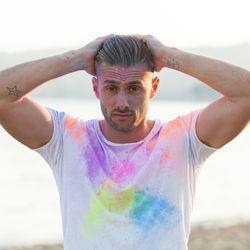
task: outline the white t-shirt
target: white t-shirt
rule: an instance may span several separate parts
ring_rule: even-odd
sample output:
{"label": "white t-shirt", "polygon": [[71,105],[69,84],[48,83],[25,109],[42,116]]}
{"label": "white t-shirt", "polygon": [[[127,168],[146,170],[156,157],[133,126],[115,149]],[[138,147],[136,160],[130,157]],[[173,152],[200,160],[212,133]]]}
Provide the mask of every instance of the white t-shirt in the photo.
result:
{"label": "white t-shirt", "polygon": [[101,132],[98,119],[89,120],[85,121],[48,108],[52,116],[54,129],[52,138],[47,144],[35,150],[44,157],[51,168],[59,191],[63,230],[64,250],[186,250],[190,229],[190,218],[194,200],[196,183],[200,167],[204,162],[216,149],[203,144],[196,135],[195,125],[199,110],[180,116],[170,122],[163,122],[156,120],[154,126],[148,135],[142,140],[138,142],[121,144],[108,141]]}

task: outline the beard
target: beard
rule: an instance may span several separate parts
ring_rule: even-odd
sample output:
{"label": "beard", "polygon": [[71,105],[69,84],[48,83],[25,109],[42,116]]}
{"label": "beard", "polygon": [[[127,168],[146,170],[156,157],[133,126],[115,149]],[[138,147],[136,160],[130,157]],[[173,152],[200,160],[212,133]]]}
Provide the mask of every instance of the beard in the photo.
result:
{"label": "beard", "polygon": [[[114,129],[120,132],[128,132],[135,128],[135,123],[137,119],[135,111],[130,109],[122,110],[116,109],[112,110],[109,114],[106,108],[103,104],[104,103],[100,102],[101,106],[101,110],[104,117],[107,123]],[[131,115],[127,120],[126,122],[116,122],[112,119],[113,115],[115,112],[125,114]]]}

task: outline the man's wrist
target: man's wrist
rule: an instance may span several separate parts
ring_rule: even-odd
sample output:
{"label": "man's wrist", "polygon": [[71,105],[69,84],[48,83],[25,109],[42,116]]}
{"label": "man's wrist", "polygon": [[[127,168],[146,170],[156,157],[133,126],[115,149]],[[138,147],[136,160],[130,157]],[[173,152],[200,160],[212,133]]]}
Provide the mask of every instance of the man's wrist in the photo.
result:
{"label": "man's wrist", "polygon": [[180,50],[174,47],[166,47],[165,50],[163,58],[163,61],[164,67],[170,68],[176,70],[181,71],[181,59],[182,61],[183,52]]}
{"label": "man's wrist", "polygon": [[84,54],[82,50],[72,50],[67,52],[61,55],[63,60],[66,64],[67,69],[66,69],[68,72],[69,73],[81,70],[86,70],[86,65],[85,61],[86,61]]}

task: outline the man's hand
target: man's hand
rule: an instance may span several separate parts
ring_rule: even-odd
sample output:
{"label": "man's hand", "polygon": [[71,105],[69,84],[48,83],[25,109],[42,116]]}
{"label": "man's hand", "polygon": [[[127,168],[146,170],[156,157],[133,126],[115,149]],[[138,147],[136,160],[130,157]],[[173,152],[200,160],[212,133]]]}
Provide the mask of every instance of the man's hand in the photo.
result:
{"label": "man's hand", "polygon": [[96,75],[95,68],[94,59],[98,51],[106,40],[114,36],[114,34],[110,34],[110,35],[99,37],[89,43],[77,51],[78,52],[83,55],[82,59],[85,60],[82,62],[83,68],[81,68],[90,74],[95,76]]}
{"label": "man's hand", "polygon": [[136,34],[137,37],[144,42],[145,42],[151,51],[154,58],[154,71],[159,72],[165,67],[167,66],[166,63],[166,57],[167,49],[168,47],[166,46],[160,41],[151,35],[144,35]]}

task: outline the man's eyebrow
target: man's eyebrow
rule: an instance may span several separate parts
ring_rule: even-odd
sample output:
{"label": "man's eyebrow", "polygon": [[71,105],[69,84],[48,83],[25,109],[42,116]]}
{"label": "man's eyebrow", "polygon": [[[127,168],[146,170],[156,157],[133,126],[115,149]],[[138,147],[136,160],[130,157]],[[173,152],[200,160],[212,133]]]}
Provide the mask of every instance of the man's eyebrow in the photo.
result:
{"label": "man's eyebrow", "polygon": [[137,80],[133,80],[127,83],[128,84],[141,84],[142,86],[142,82]]}
{"label": "man's eyebrow", "polygon": [[104,84],[107,83],[119,84],[120,82],[114,80],[108,79],[104,81]]}
{"label": "man's eyebrow", "polygon": [[[104,81],[104,85],[105,83],[120,84],[120,82],[118,81],[116,81],[112,79],[108,79]],[[141,82],[137,80],[133,80],[129,82],[128,81],[127,85],[134,84],[141,84],[142,86],[142,82]]]}

